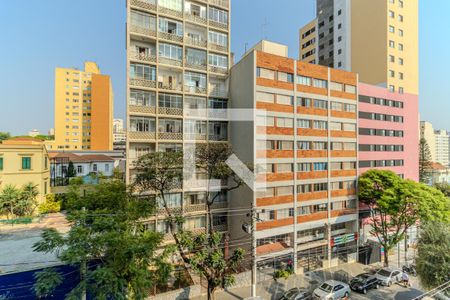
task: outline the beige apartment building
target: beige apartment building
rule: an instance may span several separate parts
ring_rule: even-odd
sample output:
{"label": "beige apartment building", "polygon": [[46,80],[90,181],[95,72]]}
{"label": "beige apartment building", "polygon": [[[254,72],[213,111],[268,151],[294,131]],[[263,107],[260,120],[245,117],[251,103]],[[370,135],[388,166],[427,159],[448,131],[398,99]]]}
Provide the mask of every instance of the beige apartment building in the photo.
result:
{"label": "beige apartment building", "polygon": [[[195,143],[218,142],[228,142],[229,125],[226,119],[209,115],[205,109],[210,108],[219,109],[228,107],[228,85],[227,80],[230,64],[230,0],[127,0],[127,148],[127,182],[133,181],[134,172],[133,164],[140,156],[157,151],[182,151],[188,145]],[[169,194],[171,207],[182,212],[186,217],[185,226],[191,230],[203,231],[206,226],[205,186],[182,186]],[[228,205],[226,194],[221,192],[221,196],[214,209],[221,214],[214,218],[215,229],[226,231],[229,226],[226,213]],[[163,216],[148,221],[147,228],[168,234],[166,238],[170,239],[170,232]],[[196,174],[196,178],[202,178],[202,174]]]}
{"label": "beige apartment building", "polygon": [[45,142],[49,149],[54,150],[65,150],[69,151],[90,150],[100,150],[104,151],[113,149],[113,94],[111,81],[109,76],[101,74],[99,68],[95,62],[85,62],[83,71],[75,68],[56,68],[55,73],[55,141]]}
{"label": "beige apartment building", "polygon": [[48,154],[43,141],[37,139],[31,138],[16,138],[3,141],[0,145],[0,191],[7,185],[12,185],[19,188],[26,184],[31,183],[37,186],[39,194],[37,199],[39,203],[44,202],[46,194],[50,193],[50,168]]}
{"label": "beige apartment building", "polygon": [[[229,203],[234,211],[244,211],[234,215],[229,227],[232,247],[238,241],[249,251],[255,247],[257,269],[277,269],[292,262],[295,270],[300,273],[356,260],[358,223],[358,208],[356,196],[357,156],[357,131],[358,79],[356,74],[298,61],[287,57],[287,46],[263,41],[250,50],[231,70],[230,89],[233,109],[254,109],[253,121],[232,122],[231,141],[238,158],[256,167],[256,191],[245,186],[233,192]],[[254,242],[253,247],[250,241],[252,235],[242,231],[245,223],[254,229]],[[253,218],[244,212],[253,211]]]}
{"label": "beige apartment building", "polygon": [[316,19],[306,25],[300,29],[300,60],[354,72],[358,73],[361,82],[382,86],[399,93],[419,94],[418,21],[418,0],[317,0],[317,6]]}

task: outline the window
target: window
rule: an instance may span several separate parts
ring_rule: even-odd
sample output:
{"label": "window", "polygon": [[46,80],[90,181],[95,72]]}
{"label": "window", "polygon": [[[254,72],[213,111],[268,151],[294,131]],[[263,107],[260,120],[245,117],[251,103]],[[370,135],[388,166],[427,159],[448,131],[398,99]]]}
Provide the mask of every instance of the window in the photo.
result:
{"label": "window", "polygon": [[3,161],[4,161],[2,156],[1,158],[0,156],[0,171],[3,170]]}
{"label": "window", "polygon": [[293,105],[293,96],[279,95],[277,95],[277,103],[280,104],[289,105]]}
{"label": "window", "polygon": [[275,71],[273,71],[268,69],[260,68],[258,66],[257,71],[257,76],[263,78],[269,79],[271,80],[275,80]]}
{"label": "window", "polygon": [[395,33],[395,29],[393,25],[392,27],[390,24],[389,28],[389,32],[391,33]]}
{"label": "window", "polygon": [[183,36],[183,27],[182,23],[177,21],[161,17],[159,19],[159,31],[171,34],[178,36]]}
{"label": "window", "polygon": [[403,37],[404,33],[402,29],[399,29],[398,32],[399,36],[402,37]]}
{"label": "window", "polygon": [[391,48],[395,48],[395,42],[391,40],[389,42],[389,47]]}
{"label": "window", "polygon": [[391,70],[389,70],[389,76],[392,78],[396,77],[395,76],[395,71]]}
{"label": "window", "polygon": [[395,86],[393,85],[389,85],[389,91],[391,92],[395,92]]}
{"label": "window", "polygon": [[281,196],[292,195],[293,193],[293,186],[284,186],[282,187],[278,187],[276,188],[276,192],[277,196]]}
{"label": "window", "polygon": [[22,170],[30,170],[31,168],[31,157],[22,157]]}
{"label": "window", "polygon": [[96,172],[97,172],[98,168],[97,164],[93,164],[93,171]]}
{"label": "window", "polygon": [[404,6],[404,2],[401,0],[399,0],[398,3],[400,8],[403,8]]}
{"label": "window", "polygon": [[399,22],[403,22],[403,19],[404,21],[403,15],[398,15],[398,18]]}
{"label": "window", "polygon": [[389,17],[391,18],[395,18],[395,13],[393,11],[389,10]]}
{"label": "window", "polygon": [[108,172],[109,172],[110,166],[109,164],[105,164],[105,171]]}
{"label": "window", "polygon": [[297,166],[298,170],[296,171],[301,172],[309,172],[313,169],[311,168],[312,164],[310,163],[298,163]]}
{"label": "window", "polygon": [[313,86],[319,88],[327,88],[327,81],[325,80],[317,79],[313,79]]}
{"label": "window", "polygon": [[304,107],[311,107],[311,99],[307,98],[303,98],[299,97],[297,99],[297,105]]}
{"label": "window", "polygon": [[159,119],[158,130],[158,132],[163,133],[181,133],[182,131],[182,124],[181,120],[169,119]]}
{"label": "window", "polygon": [[335,82],[330,82],[330,89],[336,91],[343,91],[343,84]]}
{"label": "window", "polygon": [[300,128],[311,128],[311,120],[299,119],[297,121],[299,129]]}
{"label": "window", "polygon": [[182,11],[182,0],[158,0],[158,5],[160,5],[166,8],[178,11]]}
{"label": "window", "polygon": [[392,63],[396,62],[395,61],[395,56],[391,55],[389,55],[389,61]]}
{"label": "window", "polygon": [[327,142],[313,142],[313,149],[316,150],[326,150],[327,148]]}
{"label": "window", "polygon": [[313,128],[315,129],[326,130],[327,128],[327,123],[326,121],[322,121],[314,120],[313,124]]}
{"label": "window", "polygon": [[300,76],[301,75],[297,76],[297,82],[298,84],[310,86],[311,84],[311,79],[310,77]]}
{"label": "window", "polygon": [[293,128],[293,119],[289,118],[287,118],[277,117],[276,121],[277,123],[277,127],[292,128]]}
{"label": "window", "polygon": [[399,87],[399,93],[402,94],[404,93],[404,88],[403,87]]}
{"label": "window", "polygon": [[314,107],[320,109],[327,109],[327,101],[321,100],[319,100],[315,99],[314,102]]}
{"label": "window", "polygon": [[134,116],[130,118],[130,131],[133,132],[155,132],[155,130],[156,122],[154,118],[138,117]]}
{"label": "window", "polygon": [[399,51],[403,51],[404,49],[404,48],[403,44],[398,43],[400,44],[398,45]]}
{"label": "window", "polygon": [[404,78],[404,74],[401,72],[399,72],[399,79],[403,80]]}
{"label": "window", "polygon": [[156,100],[156,96],[154,92],[150,92],[139,90],[131,90],[130,93],[130,105],[143,106],[150,106],[155,107]]}
{"label": "window", "polygon": [[205,217],[194,217],[192,218],[186,218],[186,222],[184,224],[186,229],[191,230],[198,228],[204,228],[206,223],[206,221]]}
{"label": "window", "polygon": [[279,81],[288,82],[292,83],[293,81],[293,74],[282,72],[278,72],[278,78],[277,78]]}
{"label": "window", "polygon": [[258,101],[270,103],[274,103],[275,95],[270,93],[258,92],[256,94],[256,100]]}
{"label": "window", "polygon": [[318,162],[320,163],[314,163],[314,171],[323,171],[327,170],[327,163],[323,162]]}
{"label": "window", "polygon": [[208,15],[210,20],[226,25],[228,25],[228,12],[223,10],[218,9],[214,7],[209,7],[209,13]]}
{"label": "window", "polygon": [[277,173],[289,173],[293,172],[293,164],[287,163],[280,163],[276,165]]}
{"label": "window", "polygon": [[403,58],[400,58],[398,59],[399,65],[403,65],[404,63],[404,62]]}
{"label": "window", "polygon": [[155,67],[141,64],[130,64],[130,76],[133,80],[135,78],[155,81],[156,79],[156,69]]}
{"label": "window", "polygon": [[346,83],[345,88],[345,92],[348,93],[352,94],[356,94],[356,86],[351,85],[347,85]]}
{"label": "window", "polygon": [[226,56],[214,54],[208,54],[208,63],[210,66],[219,67],[217,68],[227,69],[228,67],[228,57]]}
{"label": "window", "polygon": [[156,18],[147,14],[135,11],[131,11],[131,24],[134,25],[141,27],[147,28],[153,30],[157,29],[156,28]]}
{"label": "window", "polygon": [[299,141],[298,140],[297,145],[298,150],[311,150],[311,142],[305,141]]}
{"label": "window", "polygon": [[209,38],[208,42],[212,43],[213,44],[219,45],[223,47],[228,47],[228,36],[227,34],[213,31],[209,31]]}
{"label": "window", "polygon": [[83,166],[79,165],[77,167],[77,174],[82,174],[83,172]]}

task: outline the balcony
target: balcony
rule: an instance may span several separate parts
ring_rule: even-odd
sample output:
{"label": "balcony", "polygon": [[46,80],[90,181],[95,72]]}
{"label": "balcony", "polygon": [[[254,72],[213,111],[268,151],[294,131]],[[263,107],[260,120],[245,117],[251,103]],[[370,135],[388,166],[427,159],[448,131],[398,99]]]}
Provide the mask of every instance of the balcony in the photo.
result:
{"label": "balcony", "polygon": [[131,105],[130,105],[129,104],[128,109],[130,113],[147,114],[155,114],[156,112],[156,107],[152,106]]}
{"label": "balcony", "polygon": [[139,78],[130,78],[130,80],[129,84],[132,86],[137,87],[152,88],[156,88],[156,81],[152,80],[145,79]]}
{"label": "balcony", "polygon": [[198,47],[206,48],[207,46],[207,40],[205,39],[194,38],[189,36],[185,36],[185,42],[186,44],[191,46]]}
{"label": "balcony", "polygon": [[208,68],[210,72],[211,72],[222,74],[226,74],[224,75],[228,74],[228,68],[224,68],[215,66],[209,65],[209,68]]}
{"label": "balcony", "polygon": [[182,85],[177,83],[170,82],[164,81],[160,81],[162,82],[158,82],[158,88],[161,89],[173,91],[182,91]]}
{"label": "balcony", "polygon": [[182,62],[183,61],[174,59],[163,57],[160,56],[158,59],[158,62],[162,64],[174,66],[178,67],[182,67]]}
{"label": "balcony", "polygon": [[220,6],[220,7],[228,9],[229,7],[229,1],[227,0],[209,0],[209,3],[213,5]]}
{"label": "balcony", "polygon": [[131,24],[130,25],[130,32],[136,34],[147,36],[156,37],[156,30],[154,29],[143,27],[139,25]]}
{"label": "balcony", "polygon": [[160,31],[158,34],[159,38],[161,38],[170,41],[179,43],[183,43],[183,36],[181,36],[174,34]]}
{"label": "balcony", "polygon": [[207,25],[207,19],[202,17],[198,15],[187,12],[185,12],[184,17],[185,15],[185,20],[187,20],[196,23],[204,25]]}
{"label": "balcony", "polygon": [[226,201],[218,201],[220,202],[215,201],[211,206],[211,209],[224,209],[228,208],[228,202]]}
{"label": "balcony", "polygon": [[228,47],[226,46],[216,44],[212,43],[209,43],[208,46],[209,49],[211,50],[224,52],[228,52]]}
{"label": "balcony", "polygon": [[158,5],[158,11],[159,13],[171,16],[178,18],[183,18],[183,13],[180,11],[174,10],[167,8],[164,7],[160,5],[159,7]]}
{"label": "balcony", "polygon": [[209,96],[211,97],[224,98],[228,98],[228,90],[225,88],[211,87],[209,90]]}
{"label": "balcony", "polygon": [[[169,212],[173,215],[180,215],[182,211],[181,207],[175,207],[173,208],[169,208]],[[164,208],[158,208],[157,210],[157,214],[159,215],[166,216],[168,215],[167,210]]]}
{"label": "balcony", "polygon": [[228,139],[228,137],[227,136],[219,135],[211,135],[210,133],[209,138],[209,140],[212,141],[227,141]]}
{"label": "balcony", "polygon": [[181,140],[183,139],[183,135],[182,133],[164,132],[159,132],[158,135],[158,139],[163,140]]}
{"label": "balcony", "polygon": [[223,224],[221,225],[214,225],[213,227],[215,231],[220,232],[224,232],[228,231],[228,226],[227,224]]}
{"label": "balcony", "polygon": [[183,116],[183,110],[182,108],[172,107],[158,107],[158,114],[170,115],[174,115]]}
{"label": "balcony", "polygon": [[190,86],[185,85],[184,87],[184,91],[187,93],[196,94],[200,94],[204,95],[208,92],[207,91],[206,87]]}
{"label": "balcony", "polygon": [[228,31],[228,24],[225,24],[221,23],[211,20],[208,21],[209,25],[209,26],[217,28],[221,30],[223,30]]}
{"label": "balcony", "polygon": [[128,138],[133,141],[142,141],[155,140],[155,132],[145,132],[135,131],[131,131],[129,132],[128,133]]}
{"label": "balcony", "polygon": [[186,213],[200,212],[204,212],[206,210],[206,206],[204,203],[202,204],[186,205],[183,210]]}
{"label": "balcony", "polygon": [[194,141],[206,141],[207,134],[197,133],[184,133],[184,138],[185,140]]}
{"label": "balcony", "polygon": [[139,53],[136,51],[133,50],[129,52],[129,58],[132,60],[145,63],[151,62],[156,63],[156,55],[145,53]]}
{"label": "balcony", "polygon": [[207,67],[206,62],[205,63],[201,63],[195,62],[191,60],[186,59],[184,64],[186,68],[196,69],[197,70],[206,71]]}
{"label": "balcony", "polygon": [[130,3],[131,7],[132,6],[146,10],[152,11],[156,12],[157,9],[156,2],[155,0],[131,0]]}

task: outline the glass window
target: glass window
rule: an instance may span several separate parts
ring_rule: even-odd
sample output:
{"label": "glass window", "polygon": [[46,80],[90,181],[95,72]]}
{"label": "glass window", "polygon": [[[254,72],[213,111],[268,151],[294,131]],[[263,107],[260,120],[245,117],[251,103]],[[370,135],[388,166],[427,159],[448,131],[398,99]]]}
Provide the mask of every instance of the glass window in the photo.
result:
{"label": "glass window", "polygon": [[155,30],[156,28],[156,18],[147,14],[135,11],[131,11],[131,24],[134,25],[141,27],[147,28],[151,30]]}
{"label": "glass window", "polygon": [[206,66],[206,51],[204,51],[196,49],[191,48],[187,48],[186,51],[186,56],[185,58],[187,63],[193,65],[202,66]]}
{"label": "glass window", "polygon": [[159,31],[175,35],[182,37],[183,35],[183,27],[182,23],[174,20],[168,19],[160,16],[159,21]]}
{"label": "glass window", "polygon": [[30,170],[31,168],[31,157],[22,157],[22,170]]}
{"label": "glass window", "polygon": [[190,72],[185,72],[184,79],[185,79],[185,83],[183,83],[187,86],[197,88],[206,88],[206,76],[205,74]]}
{"label": "glass window", "polygon": [[132,116],[134,117],[130,117],[130,131],[133,132],[155,132],[156,123],[155,118],[151,118],[139,117]]}
{"label": "glass window", "polygon": [[278,146],[278,150],[293,150],[293,142],[291,141],[278,141],[277,146]]}
{"label": "glass window", "polygon": [[277,117],[277,127],[293,128],[293,119],[289,118],[287,118]]}
{"label": "glass window", "polygon": [[313,142],[313,149],[316,150],[326,150],[327,148],[327,142]]}
{"label": "glass window", "polygon": [[159,119],[158,123],[158,132],[165,133],[181,133],[182,131],[182,122],[181,120],[171,119]]}
{"label": "glass window", "polygon": [[319,100],[315,99],[314,102],[314,107],[320,109],[327,109],[327,101],[321,100]]}
{"label": "glass window", "polygon": [[182,11],[182,4],[183,4],[182,0],[158,0],[158,5],[162,6],[162,7],[178,11]]}
{"label": "glass window", "polygon": [[327,81],[325,80],[317,79],[313,79],[313,86],[319,88],[327,88]]}
{"label": "glass window", "polygon": [[356,124],[348,123],[343,123],[343,131],[356,131]]}
{"label": "glass window", "polygon": [[208,64],[215,67],[227,69],[228,67],[228,57],[226,56],[214,54],[208,54]]}
{"label": "glass window", "polygon": [[312,169],[312,164],[310,163],[299,163],[297,164],[298,170],[298,172],[310,172]]}
{"label": "glass window", "polygon": [[299,75],[297,77],[297,82],[298,84],[310,86],[311,84],[311,78],[309,77],[307,77]]}
{"label": "glass window", "polygon": [[311,99],[307,98],[305,98],[297,97],[297,105],[304,107],[311,107]]}
{"label": "glass window", "polygon": [[345,86],[341,83],[334,82],[330,82],[330,89],[336,91],[343,91],[343,86]]}
{"label": "glass window", "polygon": [[310,150],[311,148],[311,142],[307,141],[298,141],[297,144],[298,150]]}
{"label": "glass window", "polygon": [[274,103],[275,95],[270,93],[261,92],[257,92],[256,95],[256,100],[258,101],[270,103]]}
{"label": "glass window", "polygon": [[159,46],[159,56],[162,57],[180,61],[182,60],[182,47],[170,44],[160,43]]}
{"label": "glass window", "polygon": [[209,31],[209,38],[208,42],[225,47],[228,47],[228,36],[227,34],[214,31]]}
{"label": "glass window", "polygon": [[289,173],[293,172],[293,164],[289,163],[280,163],[276,165],[277,173]]}
{"label": "glass window", "polygon": [[275,71],[273,71],[268,69],[260,68],[258,66],[258,77],[274,80],[275,80]]}
{"label": "glass window", "polygon": [[158,97],[158,103],[159,107],[174,108],[182,108],[182,96],[177,95],[160,93]]}
{"label": "glass window", "polygon": [[345,88],[345,92],[348,93],[352,94],[356,94],[356,86],[351,85],[347,85],[346,83]]}
{"label": "glass window", "polygon": [[292,195],[293,193],[293,186],[284,186],[282,187],[278,187],[276,188],[277,194],[277,196],[281,196]]}
{"label": "glass window", "polygon": [[311,128],[311,120],[302,119],[298,119],[297,122],[298,125],[296,125],[300,128]]}
{"label": "glass window", "polygon": [[3,170],[3,161],[4,163],[3,157],[0,157],[0,170]]}
{"label": "glass window", "polygon": [[313,125],[314,125],[313,128],[315,129],[326,130],[327,128],[327,122],[325,121],[320,121],[314,120]]}
{"label": "glass window", "polygon": [[209,20],[210,20],[226,25],[228,25],[228,12],[223,10],[218,9],[214,7],[209,7]]}
{"label": "glass window", "polygon": [[323,171],[327,170],[327,163],[323,162],[318,162],[320,163],[314,163],[314,171]]}
{"label": "glass window", "polygon": [[153,66],[146,65],[140,64],[136,64],[132,63],[131,65],[130,63],[130,77],[132,78],[150,80],[155,81],[156,79],[156,68]]}
{"label": "glass window", "polygon": [[150,92],[139,90],[131,90],[130,93],[130,105],[143,106],[150,106],[155,107],[156,100],[156,96],[154,92]]}
{"label": "glass window", "polygon": [[277,95],[277,103],[280,104],[289,105],[293,105],[293,96],[281,95]]}

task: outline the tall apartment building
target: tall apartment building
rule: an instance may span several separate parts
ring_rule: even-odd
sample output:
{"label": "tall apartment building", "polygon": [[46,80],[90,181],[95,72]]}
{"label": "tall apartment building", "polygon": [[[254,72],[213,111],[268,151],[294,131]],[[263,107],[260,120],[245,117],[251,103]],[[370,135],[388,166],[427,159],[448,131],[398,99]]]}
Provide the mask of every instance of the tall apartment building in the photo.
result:
{"label": "tall apartment building", "polygon": [[[230,17],[230,0],[127,0],[127,7],[127,180],[132,181],[134,174],[133,162],[145,154],[157,151],[182,151],[188,145],[195,143],[218,142],[227,142],[229,133],[227,120],[222,118],[214,118],[207,113],[206,108],[228,108],[228,85],[227,80],[230,62]],[[192,230],[203,230],[206,224],[205,203],[205,186],[184,186],[169,195],[172,208],[181,210],[186,216],[185,226]],[[213,218],[216,229],[227,230],[227,216],[222,212],[228,210],[227,195],[222,192],[219,200],[215,205],[221,215]],[[148,221],[148,228],[169,234],[167,223],[162,219]],[[197,178],[202,178],[202,174],[197,174]]]}
{"label": "tall apartment building", "polygon": [[420,133],[422,138],[425,138],[429,147],[431,154],[431,158],[433,162],[438,163],[446,167],[450,167],[450,133],[445,130],[437,130],[433,129],[433,125],[429,122],[425,121],[420,121]]}
{"label": "tall apartment building", "polygon": [[124,129],[123,120],[121,119],[114,119],[113,122],[113,142],[114,144],[119,143],[125,143],[126,141],[126,130]]}
{"label": "tall apartment building", "polygon": [[317,0],[317,12],[316,19],[300,29],[300,59],[309,62],[314,61],[319,64],[358,73],[360,81],[385,87],[392,91],[418,94],[418,0]]}
{"label": "tall apartment building", "polygon": [[231,141],[236,154],[241,160],[255,165],[257,172],[257,186],[267,185],[254,191],[246,186],[234,191],[230,200],[230,207],[236,211],[254,209],[257,217],[253,220],[244,213],[235,215],[229,226],[231,242],[251,237],[242,230],[243,224],[254,224],[256,244],[256,259],[258,268],[279,267],[282,262],[293,261],[296,270],[302,272],[330,266],[356,259],[356,243],[358,228],[358,211],[355,186],[357,173],[357,131],[358,79],[356,74],[298,61],[287,57],[287,46],[262,41],[246,54],[231,70],[230,89],[233,108],[254,109],[254,121],[232,122]]}
{"label": "tall apartment building", "polygon": [[100,70],[96,63],[92,62],[86,62],[84,66],[84,71],[73,68],[56,68],[55,73],[55,141],[45,142],[48,148],[54,150],[112,150],[113,137],[112,133],[113,111],[113,94],[111,81],[109,76],[100,74]]}
{"label": "tall apartment building", "polygon": [[361,83],[359,85],[359,119],[358,123],[359,137],[359,175],[370,169],[387,169],[393,171],[404,178],[418,181],[419,136],[418,121],[418,96],[410,94],[406,94],[392,93],[384,88]]}

